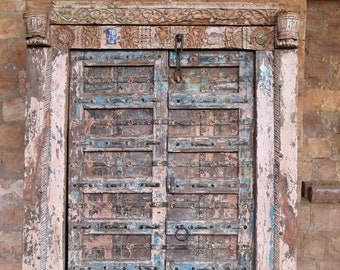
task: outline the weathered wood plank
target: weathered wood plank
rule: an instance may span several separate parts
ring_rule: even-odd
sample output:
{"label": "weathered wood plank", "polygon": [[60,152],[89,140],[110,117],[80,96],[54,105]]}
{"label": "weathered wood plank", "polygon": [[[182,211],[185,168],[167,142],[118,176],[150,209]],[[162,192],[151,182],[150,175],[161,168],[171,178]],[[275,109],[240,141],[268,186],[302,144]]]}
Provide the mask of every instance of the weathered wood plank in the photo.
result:
{"label": "weathered wood plank", "polygon": [[[28,50],[27,61],[27,78],[29,78],[27,85],[26,110],[25,165],[24,199],[25,203],[25,224],[23,234],[25,240],[23,254],[23,270],[44,269],[44,264],[41,260],[46,252],[45,238],[47,233],[43,223],[46,219],[46,202],[46,192],[48,177],[48,165],[49,159],[48,154],[49,132],[50,119],[49,116],[49,80],[50,72],[51,50],[46,48],[32,48]],[[44,196],[44,207],[42,207],[42,196]],[[43,230],[45,230],[45,234],[43,236]]]}
{"label": "weathered wood plank", "polygon": [[275,57],[277,73],[276,84],[281,86],[279,87],[280,103],[280,145],[279,174],[276,184],[276,190],[275,194],[277,201],[276,208],[277,212],[275,224],[276,242],[275,250],[277,263],[281,268],[293,270],[296,269],[297,229],[297,206],[298,202],[297,183],[297,97],[297,93],[298,55],[296,50],[281,50],[275,52]]}
{"label": "weathered wood plank", "polygon": [[[66,224],[64,212],[66,201],[66,185],[62,184],[67,180],[66,171],[67,161],[66,157],[67,151],[67,131],[67,125],[66,116],[68,100],[67,96],[68,90],[69,73],[67,68],[69,59],[68,52],[63,52],[53,48],[52,53],[52,65],[53,67],[51,75],[51,100],[53,100],[50,105],[51,132],[51,136],[49,148],[50,161],[49,168],[50,172],[48,188],[47,191],[48,201],[47,205],[49,218],[48,223],[49,228],[53,226],[53,232],[49,232],[49,240],[48,244],[49,248],[47,259],[46,269],[62,269],[65,264],[65,244]],[[59,244],[53,239],[61,239]]]}
{"label": "weathered wood plank", "polygon": [[258,270],[273,270],[273,256],[274,248],[273,244],[274,238],[274,172],[274,87],[273,52],[258,52],[256,55],[256,105],[257,123],[256,130],[257,138],[256,142],[257,146],[256,159],[256,175],[257,189],[256,216],[261,218],[256,218],[256,246],[257,250],[256,265]]}

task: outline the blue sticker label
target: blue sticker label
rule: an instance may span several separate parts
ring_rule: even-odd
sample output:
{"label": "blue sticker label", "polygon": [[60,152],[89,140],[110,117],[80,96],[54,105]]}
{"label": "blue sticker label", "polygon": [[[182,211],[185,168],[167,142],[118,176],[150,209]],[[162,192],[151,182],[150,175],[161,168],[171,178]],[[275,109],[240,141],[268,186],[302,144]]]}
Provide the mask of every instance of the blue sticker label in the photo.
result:
{"label": "blue sticker label", "polygon": [[106,35],[106,43],[109,44],[116,44],[117,42],[117,33],[115,29],[107,29],[104,31]]}

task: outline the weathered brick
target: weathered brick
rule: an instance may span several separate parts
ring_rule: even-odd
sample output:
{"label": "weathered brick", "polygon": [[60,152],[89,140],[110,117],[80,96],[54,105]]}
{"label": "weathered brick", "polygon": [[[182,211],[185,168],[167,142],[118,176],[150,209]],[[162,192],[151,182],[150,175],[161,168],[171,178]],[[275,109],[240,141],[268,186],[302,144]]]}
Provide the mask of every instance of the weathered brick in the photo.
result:
{"label": "weathered brick", "polygon": [[22,232],[20,231],[16,232],[12,232],[6,233],[2,231],[0,231],[0,253],[2,258],[10,256],[11,257],[20,257],[22,253]]}
{"label": "weathered brick", "polygon": [[298,260],[297,267],[298,270],[319,270],[317,263],[315,261],[311,260],[306,261]]}
{"label": "weathered brick", "polygon": [[18,203],[4,201],[0,203],[0,209],[1,221],[0,219],[1,228],[8,228],[11,230],[22,227],[23,223],[23,221],[24,213],[22,204],[20,202]]}
{"label": "weathered brick", "polygon": [[325,90],[310,90],[306,91],[303,98],[304,100],[304,110],[307,111],[340,111],[340,98],[339,91]]}
{"label": "weathered brick", "polygon": [[315,179],[317,179],[321,181],[332,181],[336,180],[337,174],[337,163],[336,161],[328,160],[320,160],[317,165],[317,167],[315,171],[315,176],[314,174]]}
{"label": "weathered brick", "polygon": [[[339,269],[340,264],[340,260],[335,261],[327,259],[328,260],[321,261],[319,270],[335,270]],[[333,258],[332,258],[330,259],[335,259]]]}
{"label": "weathered brick", "polygon": [[25,69],[26,65],[26,43],[24,39],[22,37],[22,39],[14,41],[10,46],[10,48],[11,60],[16,67],[16,68],[21,70]]}
{"label": "weathered brick", "polygon": [[327,241],[325,237],[320,234],[309,234],[311,235],[306,235],[305,240],[305,246],[304,253],[305,257],[315,258],[320,259],[318,258],[323,258],[326,251]]}
{"label": "weathered brick", "polygon": [[305,157],[314,158],[328,158],[331,156],[332,152],[332,142],[327,139],[321,138],[308,138],[303,140],[303,149],[302,147],[301,152]]}
{"label": "weathered brick", "polygon": [[26,71],[22,70],[20,71],[19,72],[19,80],[18,85],[19,83],[18,87],[19,93],[23,97],[26,92]]}
{"label": "weathered brick", "polygon": [[312,176],[314,164],[312,162],[308,161],[300,161],[302,162],[298,162],[298,166],[299,170],[298,171],[299,175],[299,179],[301,179],[303,181],[310,181],[312,180]]}
{"label": "weathered brick", "polygon": [[12,150],[22,148],[23,146],[24,129],[23,125],[18,124],[12,125],[14,124],[0,124],[0,148],[6,149],[10,149]]}
{"label": "weathered brick", "polygon": [[6,100],[3,104],[2,113],[4,122],[5,121],[6,122],[22,120],[23,121],[24,120],[25,104],[24,100],[20,99],[9,99],[11,100]]}
{"label": "weathered brick", "polygon": [[0,42],[0,65],[4,65],[4,64],[8,63],[8,43],[6,42]]}
{"label": "weathered brick", "polygon": [[324,132],[323,128],[321,116],[319,112],[304,112],[303,115],[303,135],[306,137],[316,137]]}
{"label": "weathered brick", "polygon": [[301,200],[298,211],[298,226],[299,230],[306,230],[310,227],[311,213],[311,205],[309,201],[305,199],[301,199]]}
{"label": "weathered brick", "polygon": [[25,1],[23,0],[2,0],[0,3],[0,10],[7,11],[23,11],[25,7]]}
{"label": "weathered brick", "polygon": [[312,211],[312,222],[314,225],[315,230],[322,232],[324,231],[331,232],[340,231],[340,226],[339,228],[340,220],[340,204],[333,204],[329,205],[325,204],[313,204]]}
{"label": "weathered brick", "polygon": [[0,152],[0,168],[6,175],[10,174],[14,174],[23,173],[24,169],[24,152],[23,150],[21,151],[6,151]]}
{"label": "weathered brick", "polygon": [[4,200],[10,200],[21,201],[23,198],[23,180],[21,179],[18,180],[14,179],[0,179],[0,198]]}
{"label": "weathered brick", "polygon": [[0,259],[0,269],[3,270],[21,270],[22,268],[22,264],[21,260],[8,260]]}
{"label": "weathered brick", "polygon": [[13,15],[6,18],[0,18],[0,40],[2,39],[19,38],[24,36],[25,34],[24,25],[22,17],[23,16],[19,14],[17,15]]}
{"label": "weathered brick", "polygon": [[340,233],[336,234],[338,235],[332,235],[329,240],[329,255],[336,257],[334,258],[339,258],[339,264],[340,262]]}
{"label": "weathered brick", "polygon": [[5,94],[7,94],[14,89],[17,83],[17,76],[15,73],[7,71],[0,71],[0,95]]}

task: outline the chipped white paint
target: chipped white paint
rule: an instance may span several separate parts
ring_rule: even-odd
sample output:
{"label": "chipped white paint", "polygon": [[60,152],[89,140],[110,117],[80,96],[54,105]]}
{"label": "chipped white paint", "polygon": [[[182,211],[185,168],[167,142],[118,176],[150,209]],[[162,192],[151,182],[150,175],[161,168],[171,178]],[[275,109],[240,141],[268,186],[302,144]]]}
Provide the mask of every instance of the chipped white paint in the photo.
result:
{"label": "chipped white paint", "polygon": [[[25,172],[25,185],[24,189],[25,213],[23,270],[50,269],[62,270],[65,265],[65,217],[67,209],[65,204],[67,127],[68,56],[70,48],[65,47],[63,52],[57,50],[52,43],[52,48],[39,47],[30,49],[28,55],[26,127]],[[256,270],[284,269],[291,270],[296,269],[296,261],[295,252],[296,246],[297,172],[296,102],[297,86],[297,50],[275,50],[275,77],[273,77],[273,51],[257,52],[256,70],[257,80],[256,104],[257,108],[257,131],[256,174],[257,178],[256,233]],[[276,86],[280,86],[280,134],[278,143],[274,139],[274,125],[275,121],[273,91],[277,91],[273,86],[274,80]],[[275,144],[281,146],[281,154],[279,180],[274,184],[274,178]],[[280,220],[276,221],[283,226],[274,228],[274,211],[278,211]],[[274,242],[278,244],[278,248],[274,256],[273,251]],[[42,222],[42,209],[48,219]],[[279,198],[274,198],[275,189],[279,190]],[[42,183],[44,179],[48,180],[45,187]],[[231,7],[231,3],[225,3],[226,7]],[[279,202],[275,210],[274,201]],[[50,61],[53,50],[53,64]],[[264,4],[269,8],[274,8],[269,4]],[[66,45],[72,44],[62,39]],[[74,3],[74,9],[80,6]],[[102,35],[101,43],[106,37]],[[41,42],[42,47],[48,43]],[[56,4],[59,10],[63,8]],[[278,259],[274,261],[273,256]]]}
{"label": "chipped white paint", "polygon": [[256,261],[256,269],[261,270],[268,270],[273,269],[273,252],[274,230],[274,170],[273,172],[274,164],[274,87],[273,64],[273,52],[258,52],[256,56],[257,66],[257,87],[256,91],[257,127],[257,136],[256,140],[257,146],[256,160],[257,162],[256,171],[257,193],[256,216],[261,218],[256,218],[256,248],[257,252]]}
{"label": "chipped white paint", "polygon": [[279,262],[283,269],[292,270],[296,269],[296,239],[297,223],[296,225],[298,196],[297,189],[297,100],[297,84],[298,58],[296,50],[284,50],[277,52],[276,56],[282,65],[280,65],[279,80],[281,85],[280,98],[281,119],[280,124],[280,149],[281,153],[280,168],[280,177],[279,179],[281,195],[280,202],[280,224],[282,224],[281,232],[282,236],[278,239],[279,243]]}
{"label": "chipped white paint", "polygon": [[[44,96],[46,88],[46,74],[48,74],[48,53],[49,49],[46,48],[38,49],[33,48],[28,50],[27,73],[28,80],[27,84],[26,111],[25,156],[25,170],[24,193],[23,195],[25,203],[25,224],[23,232],[24,245],[23,260],[23,268],[29,270],[40,269],[41,248],[40,244],[41,234],[41,224],[40,219],[41,211],[39,195],[41,192],[41,181],[43,174],[43,146],[46,141],[46,112],[44,104],[46,97]],[[29,80],[31,78],[36,80]]]}
{"label": "chipped white paint", "polygon": [[66,106],[67,102],[68,78],[68,71],[67,67],[68,59],[68,53],[63,53],[57,50],[53,50],[52,68],[51,85],[51,98],[50,115],[51,127],[50,150],[50,173],[48,193],[48,206],[50,217],[50,221],[52,228],[50,235],[51,240],[49,253],[53,253],[53,256],[48,256],[46,264],[50,269],[63,269],[63,262],[65,255],[65,222],[64,218],[65,214],[66,178],[66,147],[67,143],[66,136],[66,122],[67,110]]}

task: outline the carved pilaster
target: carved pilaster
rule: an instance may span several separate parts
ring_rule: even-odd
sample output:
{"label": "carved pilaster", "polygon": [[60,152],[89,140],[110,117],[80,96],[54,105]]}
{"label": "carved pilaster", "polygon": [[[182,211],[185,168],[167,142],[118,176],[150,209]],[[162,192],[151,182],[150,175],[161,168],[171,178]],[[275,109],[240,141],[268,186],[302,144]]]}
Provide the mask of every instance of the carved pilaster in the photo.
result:
{"label": "carved pilaster", "polygon": [[26,29],[26,41],[28,46],[49,46],[50,44],[50,26],[49,13],[47,12],[27,11],[24,13],[24,17]]}
{"label": "carved pilaster", "polygon": [[288,12],[282,12],[277,15],[276,36],[276,47],[279,48],[297,48],[298,46],[299,25],[300,21],[298,13]]}

